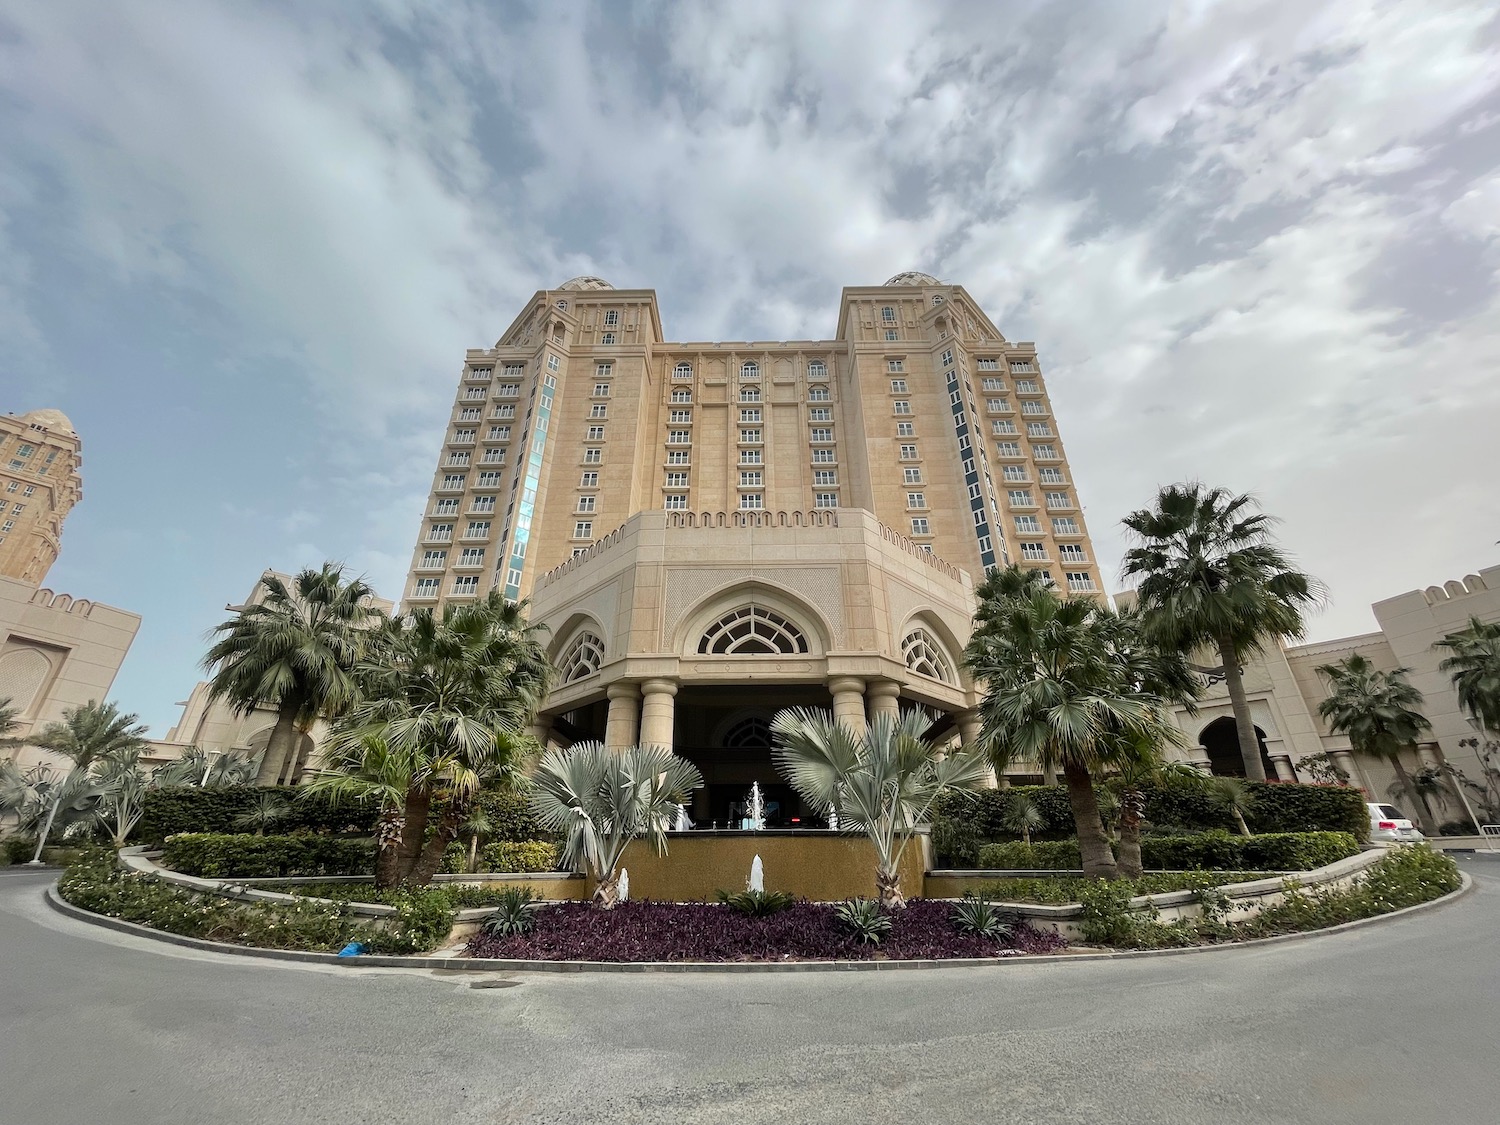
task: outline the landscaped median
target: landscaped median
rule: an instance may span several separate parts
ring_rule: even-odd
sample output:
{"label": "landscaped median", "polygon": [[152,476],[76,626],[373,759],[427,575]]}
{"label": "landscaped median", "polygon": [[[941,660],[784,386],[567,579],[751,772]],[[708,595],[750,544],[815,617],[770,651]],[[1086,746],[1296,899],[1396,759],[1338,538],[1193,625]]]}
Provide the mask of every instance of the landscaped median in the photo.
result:
{"label": "landscaped median", "polygon": [[628,902],[606,911],[581,902],[584,880],[563,874],[468,877],[424,890],[375,892],[363,879],[204,879],[161,868],[143,849],[93,852],[65,872],[57,890],[74,907],[178,935],[256,948],[332,953],[355,941],[375,954],[419,954],[464,943],[466,957],[539,962],[735,963],[845,962],[1003,958],[1060,951],[1067,945],[1133,949],[1219,944],[1328,927],[1413,906],[1456,892],[1463,880],[1452,860],[1421,845],[1363,852],[1310,871],[1266,876],[1258,872],[1167,872],[1111,882],[1047,873],[932,873],[929,894],[948,874],[964,882],[964,898],[912,900],[904,910],[885,911],[871,900],[816,904],[773,894],[729,896],[727,904]]}

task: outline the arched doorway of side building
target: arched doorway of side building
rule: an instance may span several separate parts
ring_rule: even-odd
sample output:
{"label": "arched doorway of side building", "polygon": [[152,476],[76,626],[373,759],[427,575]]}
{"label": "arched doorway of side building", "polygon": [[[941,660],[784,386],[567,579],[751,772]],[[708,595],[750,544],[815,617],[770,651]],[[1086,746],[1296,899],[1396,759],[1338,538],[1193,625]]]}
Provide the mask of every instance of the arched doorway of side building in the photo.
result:
{"label": "arched doorway of side building", "polygon": [[[1233,717],[1227,716],[1216,719],[1207,725],[1199,734],[1199,743],[1207,752],[1212,773],[1218,776],[1245,777],[1246,772],[1239,745],[1237,726]],[[1264,731],[1256,725],[1255,733],[1266,778],[1275,779],[1278,774],[1267,752]]]}

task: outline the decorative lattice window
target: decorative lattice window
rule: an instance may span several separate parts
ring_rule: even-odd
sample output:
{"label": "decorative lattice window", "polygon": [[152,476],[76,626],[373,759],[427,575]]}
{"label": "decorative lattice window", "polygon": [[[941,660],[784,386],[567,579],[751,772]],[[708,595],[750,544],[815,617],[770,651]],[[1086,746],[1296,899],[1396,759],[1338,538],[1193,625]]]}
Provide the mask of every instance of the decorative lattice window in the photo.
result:
{"label": "decorative lattice window", "polygon": [[566,683],[580,680],[597,672],[602,664],[604,653],[604,645],[600,638],[588,631],[579,635],[569,646],[558,664],[562,682]]}
{"label": "decorative lattice window", "polygon": [[798,627],[773,611],[757,606],[747,606],[726,614],[709,627],[700,640],[697,651],[701,654],[734,655],[788,655],[809,653],[808,641]]}
{"label": "decorative lattice window", "polygon": [[728,730],[724,737],[724,747],[730,749],[768,749],[772,747],[772,731],[770,721],[760,716],[752,716],[737,723]]}
{"label": "decorative lattice window", "polygon": [[909,633],[902,641],[903,660],[910,670],[947,683],[956,683],[950,662],[938,644],[925,630],[918,628]]}

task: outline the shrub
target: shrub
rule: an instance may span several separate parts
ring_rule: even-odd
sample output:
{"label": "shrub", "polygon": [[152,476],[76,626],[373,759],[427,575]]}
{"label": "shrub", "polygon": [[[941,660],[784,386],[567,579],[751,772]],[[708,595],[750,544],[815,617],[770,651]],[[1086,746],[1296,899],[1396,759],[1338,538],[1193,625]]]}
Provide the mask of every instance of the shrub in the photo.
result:
{"label": "shrub", "polygon": [[1370,867],[1364,880],[1351,888],[1327,891],[1288,889],[1282,902],[1263,911],[1254,918],[1235,927],[1240,936],[1248,938],[1327,927],[1416,905],[1452,892],[1461,885],[1461,876],[1454,860],[1423,845],[1408,845],[1395,848]]}
{"label": "shrub", "polygon": [[35,852],[37,840],[19,836],[10,836],[3,841],[4,852],[7,864],[11,865],[25,863],[30,860]]}
{"label": "shrub", "polygon": [[483,789],[478,796],[478,805],[491,826],[487,838],[493,842],[523,843],[540,841],[556,842],[556,837],[550,833],[537,821],[530,808],[528,793],[524,786],[506,786]]}
{"label": "shrub", "polygon": [[885,913],[878,899],[856,898],[838,904],[835,908],[835,915],[840,924],[850,932],[861,943],[877,945],[891,933],[892,919]]}
{"label": "shrub", "polygon": [[717,892],[718,901],[739,913],[751,917],[766,917],[780,912],[791,906],[795,900],[794,896],[786,892],[749,890],[733,893],[722,889]]}
{"label": "shrub", "polygon": [[1123,944],[1129,941],[1134,931],[1135,919],[1130,908],[1133,888],[1129,881],[1088,880],[1079,890],[1079,900],[1083,908],[1079,924],[1080,933],[1086,942],[1097,944]]}
{"label": "shrub", "polygon": [[203,878],[319,876],[367,874],[374,868],[375,844],[368,840],[351,840],[325,836],[259,836],[248,834],[186,833],[173,836],[164,843],[162,862],[168,869]]}
{"label": "shrub", "polygon": [[1046,870],[1082,868],[1081,856],[1076,840],[1035,842],[1029,845],[1020,842],[989,844],[980,849],[977,865],[979,869]]}
{"label": "shrub", "polygon": [[1360,842],[1368,841],[1369,818],[1364,795],[1360,790],[1344,786],[1296,784],[1266,782],[1248,784],[1254,805],[1246,819],[1256,833],[1325,832],[1341,832],[1350,834]]}
{"label": "shrub", "polygon": [[489,872],[510,873],[537,873],[557,870],[560,856],[559,848],[556,843],[540,840],[529,840],[517,842],[504,842],[487,845],[481,852],[481,869]]}
{"label": "shrub", "polygon": [[997,941],[1010,935],[1018,918],[1014,912],[1003,910],[983,897],[966,894],[963,899],[953,907],[952,920],[959,932],[978,936]]}
{"label": "shrub", "polygon": [[485,936],[506,937],[529,933],[535,927],[531,905],[537,896],[529,887],[508,887],[503,890],[494,910],[481,924],[480,930]]}
{"label": "shrub", "polygon": [[1198,869],[1227,869],[1273,871],[1310,870],[1358,854],[1360,843],[1349,833],[1330,832],[1275,833],[1250,837],[1234,836],[1224,832],[1209,832],[1190,836],[1147,836],[1141,840],[1143,861],[1148,868],[1181,870]]}
{"label": "shrub", "polygon": [[[1095,883],[1095,879],[1076,875],[1001,878],[984,884],[979,893],[982,897],[999,902],[1018,902],[1057,905],[1079,902],[1082,891]],[[1197,890],[1206,885],[1223,885],[1266,878],[1264,872],[1215,872],[1187,871],[1183,872],[1149,872],[1134,880],[1118,880],[1117,885],[1129,885],[1132,895],[1158,894],[1183,890]]]}
{"label": "shrub", "polygon": [[378,809],[346,802],[333,806],[326,797],[309,796],[298,787],[223,786],[219,787],[172,786],[146,791],[141,819],[131,837],[132,842],[159,844],[171,835],[182,833],[227,833],[235,830],[238,818],[251,814],[266,794],[279,794],[287,801],[287,814],[277,825],[284,832],[341,833],[372,834]]}

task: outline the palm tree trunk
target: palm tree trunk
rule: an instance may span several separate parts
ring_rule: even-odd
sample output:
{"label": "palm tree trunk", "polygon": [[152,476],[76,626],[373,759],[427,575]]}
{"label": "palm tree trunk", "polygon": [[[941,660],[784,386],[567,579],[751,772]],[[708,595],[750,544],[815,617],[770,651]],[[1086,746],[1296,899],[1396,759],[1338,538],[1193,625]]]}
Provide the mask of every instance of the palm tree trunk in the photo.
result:
{"label": "palm tree trunk", "polygon": [[402,811],[391,808],[382,811],[376,826],[377,850],[375,870],[375,886],[379,888],[393,887],[399,883],[400,844],[404,829],[404,817]]}
{"label": "palm tree trunk", "polygon": [[449,803],[438,824],[423,848],[408,878],[408,882],[417,886],[426,886],[430,884],[441,866],[447,847],[456,839],[459,830],[467,815],[466,803],[453,799]]}
{"label": "palm tree trunk", "polygon": [[300,734],[296,727],[298,706],[295,701],[289,700],[283,703],[278,713],[278,717],[266,746],[255,784],[262,786],[275,786],[290,753],[294,753],[300,741]]}
{"label": "palm tree trunk", "polygon": [[466,867],[467,873],[474,873],[477,869],[477,851],[479,838],[478,834],[472,834],[469,849],[468,861]]}
{"label": "palm tree trunk", "polygon": [[1231,811],[1242,836],[1250,838],[1253,834],[1244,817],[1242,810],[1236,804]]}
{"label": "palm tree trunk", "polygon": [[396,882],[401,883],[409,881],[416,863],[420,858],[430,813],[431,795],[424,789],[414,789],[408,792],[404,809],[404,821],[397,850],[396,869]]}
{"label": "palm tree trunk", "polygon": [[1429,837],[1434,837],[1439,834],[1425,795],[1415,786],[1400,759],[1398,750],[1390,758],[1403,792],[1417,800],[1417,813],[1422,832]]}
{"label": "palm tree trunk", "polygon": [[1117,879],[1119,872],[1104,830],[1090,773],[1085,767],[1069,762],[1064,764],[1063,773],[1078,836],[1084,875],[1108,879]]}
{"label": "palm tree trunk", "polygon": [[1126,790],[1121,796],[1118,849],[1118,865],[1120,876],[1133,879],[1139,878],[1143,870],[1140,840],[1143,799],[1139,791]]}
{"label": "palm tree trunk", "polygon": [[1246,779],[1253,781],[1265,781],[1266,777],[1255,730],[1245,693],[1235,645],[1231,639],[1224,637],[1218,642],[1225,675],[1225,687],[1230,698]]}
{"label": "palm tree trunk", "polygon": [[882,906],[889,910],[903,909],[906,905],[906,901],[901,891],[899,871],[877,868],[876,881],[879,900]]}

